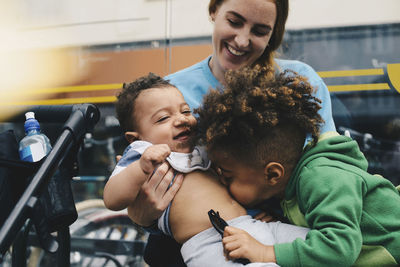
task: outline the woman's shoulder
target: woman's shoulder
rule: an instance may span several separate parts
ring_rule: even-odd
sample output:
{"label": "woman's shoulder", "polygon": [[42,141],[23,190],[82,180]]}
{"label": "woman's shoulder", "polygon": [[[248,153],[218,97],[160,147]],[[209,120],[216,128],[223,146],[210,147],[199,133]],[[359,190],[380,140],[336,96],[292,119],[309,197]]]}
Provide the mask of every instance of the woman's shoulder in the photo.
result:
{"label": "woman's shoulder", "polygon": [[210,69],[208,63],[211,57],[209,57],[191,66],[169,75],[164,78],[175,86],[181,91],[190,107],[194,108],[199,106],[203,98],[203,95],[211,88],[216,88],[219,86],[219,82],[212,73]]}
{"label": "woman's shoulder", "polygon": [[193,76],[202,75],[204,67],[208,65],[208,58],[207,58],[203,60],[190,66],[171,74],[168,75],[164,78],[172,82],[182,79],[187,79],[189,75],[190,76]]}
{"label": "woman's shoulder", "polygon": [[306,75],[311,73],[315,73],[315,70],[309,65],[308,64],[298,60],[279,59],[275,59],[276,64],[278,65],[280,70],[283,71],[288,70],[292,70],[300,74],[301,75]]}
{"label": "woman's shoulder", "polygon": [[282,72],[286,70],[291,70],[302,76],[307,77],[312,86],[317,86],[318,88],[322,87],[326,87],[324,84],[322,79],[315,70],[311,66],[306,63],[296,60],[279,59],[275,59],[275,61],[277,65],[277,69]]}

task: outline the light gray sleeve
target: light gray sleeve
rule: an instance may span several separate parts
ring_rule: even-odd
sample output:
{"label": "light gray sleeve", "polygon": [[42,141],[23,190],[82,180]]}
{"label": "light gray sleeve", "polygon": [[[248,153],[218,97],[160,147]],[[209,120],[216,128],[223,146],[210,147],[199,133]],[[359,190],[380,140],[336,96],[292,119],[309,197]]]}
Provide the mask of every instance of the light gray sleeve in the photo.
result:
{"label": "light gray sleeve", "polygon": [[247,267],[278,267],[280,266],[274,263],[261,263],[257,262],[255,263],[251,263],[244,265]]}
{"label": "light gray sleeve", "polygon": [[[226,260],[224,255],[223,246],[220,235],[214,228],[210,228],[203,231],[193,237],[184,243],[181,248],[181,253],[185,263],[189,267],[240,267],[245,265],[237,262]],[[250,219],[243,223],[248,226],[253,225],[257,225],[255,228],[262,231],[270,232],[269,228],[264,226],[268,225],[259,221],[255,223],[251,223],[256,220]],[[244,266],[257,267],[279,267],[279,265],[272,263],[251,263]],[[273,238],[267,238],[270,240]]]}
{"label": "light gray sleeve", "polygon": [[309,228],[302,227],[294,225],[279,222],[270,222],[269,225],[271,229],[275,239],[276,243],[290,243],[297,239],[298,238],[305,239],[307,234],[310,230]]}

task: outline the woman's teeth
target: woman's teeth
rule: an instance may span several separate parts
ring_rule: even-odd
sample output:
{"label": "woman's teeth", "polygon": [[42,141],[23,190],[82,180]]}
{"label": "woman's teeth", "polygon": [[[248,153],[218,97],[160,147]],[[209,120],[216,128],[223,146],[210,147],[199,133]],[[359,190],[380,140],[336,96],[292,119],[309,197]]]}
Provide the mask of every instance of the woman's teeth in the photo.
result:
{"label": "woman's teeth", "polygon": [[232,53],[233,55],[240,56],[241,56],[245,54],[245,52],[241,51],[239,51],[235,49],[228,45],[227,44],[227,48],[231,54]]}

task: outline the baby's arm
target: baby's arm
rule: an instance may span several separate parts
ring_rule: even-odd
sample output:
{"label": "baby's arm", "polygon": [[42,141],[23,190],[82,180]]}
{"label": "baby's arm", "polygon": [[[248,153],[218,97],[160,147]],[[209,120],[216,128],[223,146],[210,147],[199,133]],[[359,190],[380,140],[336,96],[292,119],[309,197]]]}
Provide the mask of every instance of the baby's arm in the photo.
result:
{"label": "baby's arm", "polygon": [[112,210],[121,210],[126,208],[134,202],[144,182],[149,178],[156,167],[164,161],[167,156],[171,153],[170,148],[165,144],[161,144],[157,145],[154,145],[147,148],[142,155],[140,159],[130,164],[123,170],[109,179],[104,189],[104,196],[103,196],[106,207]]}
{"label": "baby's arm", "polygon": [[276,263],[274,248],[273,246],[265,245],[253,238],[250,234],[243,230],[232,226],[226,226],[224,233],[223,241],[224,250],[228,259],[236,259],[245,258],[252,262],[271,262]]}

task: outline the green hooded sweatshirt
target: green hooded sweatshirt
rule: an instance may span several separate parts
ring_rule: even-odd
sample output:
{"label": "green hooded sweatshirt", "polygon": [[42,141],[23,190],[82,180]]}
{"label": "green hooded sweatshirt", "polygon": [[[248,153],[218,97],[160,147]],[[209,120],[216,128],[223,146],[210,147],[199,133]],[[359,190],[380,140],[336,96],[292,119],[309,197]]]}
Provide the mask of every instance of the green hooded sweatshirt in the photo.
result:
{"label": "green hooded sweatshirt", "polygon": [[287,218],[294,224],[311,228],[305,240],[297,239],[293,243],[277,244],[274,247],[277,263],[282,266],[398,266],[400,262],[400,194],[390,181],[380,176],[370,174],[366,172],[368,163],[355,141],[348,137],[336,134],[324,139],[320,138],[318,143],[305,151],[292,174],[285,191],[285,198],[281,204]]}

